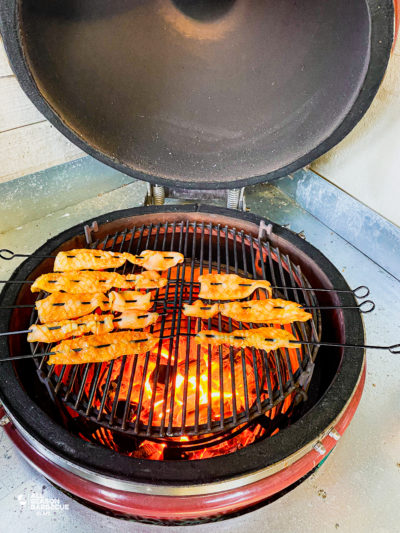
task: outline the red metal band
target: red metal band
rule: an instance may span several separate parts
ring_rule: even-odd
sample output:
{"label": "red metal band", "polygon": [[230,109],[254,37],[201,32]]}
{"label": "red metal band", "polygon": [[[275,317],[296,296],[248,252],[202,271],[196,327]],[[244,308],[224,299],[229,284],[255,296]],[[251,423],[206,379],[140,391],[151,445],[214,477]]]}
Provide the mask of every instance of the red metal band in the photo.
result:
{"label": "red metal band", "polygon": [[[12,424],[8,424],[4,429],[22,454],[33,466],[54,483],[69,492],[92,503],[120,513],[154,519],[177,520],[181,519],[194,518],[230,513],[257,503],[279,492],[297,481],[315,467],[336,445],[336,441],[330,436],[325,437],[322,442],[327,452],[322,456],[316,451],[312,450],[303,457],[285,469],[259,481],[240,488],[213,494],[196,496],[167,496],[145,495],[108,488],[78,477],[56,465],[41,455],[28,444]],[[350,403],[335,428],[342,436],[352,419],[360,401],[364,385],[366,372],[364,368],[360,381]]]}
{"label": "red metal band", "polygon": [[393,49],[395,45],[397,40],[400,24],[400,0],[394,0],[395,20],[395,31],[393,47]]}

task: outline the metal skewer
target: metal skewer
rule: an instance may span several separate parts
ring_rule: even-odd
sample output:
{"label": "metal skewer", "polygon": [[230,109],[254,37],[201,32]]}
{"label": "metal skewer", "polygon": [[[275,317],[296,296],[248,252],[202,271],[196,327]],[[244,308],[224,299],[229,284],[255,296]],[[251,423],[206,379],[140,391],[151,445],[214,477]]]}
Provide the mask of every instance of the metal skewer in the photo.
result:
{"label": "metal skewer", "polygon": [[[58,353],[63,353],[61,352],[43,352],[45,353],[33,354],[26,354],[17,356],[13,356],[5,358],[0,358],[0,362],[4,362],[17,360],[28,359],[32,359],[38,357],[43,357],[51,355],[54,355]],[[141,339],[129,341],[131,343],[138,343],[150,341],[147,337],[146,339]],[[164,340],[172,338],[175,338],[175,335],[169,335],[167,336],[158,337],[159,340]],[[110,346],[112,344],[104,344],[106,345],[93,346],[93,348],[102,348]],[[71,351],[78,352],[83,351],[83,348],[76,348]]]}
{"label": "metal skewer", "polygon": [[[5,283],[5,284],[9,283],[20,284],[32,284],[35,282],[32,280],[26,280],[22,281],[12,280],[0,280],[0,283]],[[59,281],[55,280],[47,280],[46,283],[56,284]],[[67,280],[70,282],[78,283],[82,282],[82,280]],[[103,280],[99,279],[101,280],[97,280],[97,282],[102,283],[106,283],[110,280]],[[136,283],[136,280],[130,280],[126,279],[125,281],[127,282]],[[58,274],[62,275],[63,273],[62,272],[58,273]]]}
{"label": "metal skewer", "polygon": [[[354,306],[300,306],[296,309],[305,310],[321,310],[344,309],[358,309],[361,313],[366,314],[372,312],[375,308],[375,303],[371,300],[365,300],[358,305]],[[212,309],[212,304],[205,306],[200,308],[200,310],[208,310]],[[281,306],[273,306],[272,309],[285,309],[285,307]],[[249,306],[242,306],[241,309],[250,309],[253,307]],[[204,318],[202,317],[198,317],[192,316],[192,318]],[[215,314],[217,314],[221,311],[219,311]]]}
{"label": "metal skewer", "polygon": [[[361,299],[368,297],[370,293],[369,287],[362,285],[352,290],[342,289],[313,288],[307,287],[276,286],[271,285],[270,288],[276,290],[284,290],[320,292],[325,292],[348,293],[353,294],[356,298]],[[181,284],[197,286],[200,285],[200,282],[191,282],[184,280],[174,279],[176,280],[170,279],[168,283],[172,284],[181,283]],[[31,280],[0,280],[0,283],[27,284],[32,284],[35,282]],[[239,286],[250,286],[253,284],[239,284]],[[213,283],[210,285],[220,285],[223,283]],[[57,281],[50,280],[49,283],[57,283]],[[79,282],[82,280],[70,280],[75,282]],[[135,280],[126,280],[134,283],[135,283]],[[266,281],[264,280],[253,280],[256,281]],[[62,271],[58,274],[62,275]],[[105,280],[98,280],[104,282]]]}
{"label": "metal skewer", "polygon": [[[9,336],[19,334],[27,334],[32,332],[33,331],[29,329],[27,330],[21,330],[10,332],[4,332],[0,333],[0,336]],[[61,329],[63,327],[61,326],[54,326],[50,327],[46,327],[49,331]],[[135,317],[138,319],[146,318],[150,315],[155,313],[150,312],[152,313],[148,313]],[[122,320],[123,320],[122,316],[117,318],[113,319],[113,322],[118,322]],[[84,326],[88,323],[84,322],[81,322],[76,325],[79,326]],[[95,322],[102,324],[106,321],[103,320],[100,320]],[[167,313],[162,313],[157,315],[161,316],[165,316],[169,314]],[[42,326],[46,326],[46,324],[39,324]]]}
{"label": "metal skewer", "polygon": [[[284,341],[290,344],[296,344],[314,346],[338,347],[343,348],[351,348],[372,349],[387,350],[393,354],[400,354],[400,343],[388,346],[365,345],[345,344],[333,342],[317,341],[288,340],[287,340]],[[181,333],[181,335],[186,336],[195,337],[202,334],[201,330],[199,334],[191,333]],[[246,336],[240,336],[232,335],[232,338],[236,340],[246,340]],[[208,338],[217,338],[219,337],[212,334],[204,334],[203,337]],[[264,341],[269,342],[274,342],[282,339],[265,338]],[[229,333],[225,334],[229,336]]]}
{"label": "metal skewer", "polygon": [[[30,308],[34,308],[36,304],[17,304],[19,305],[0,306],[0,310],[5,309],[11,309]],[[66,305],[63,301],[59,303],[53,303],[52,306],[60,307]],[[134,303],[138,300],[125,300],[126,303]],[[87,305],[91,304],[91,302],[80,302],[81,305]],[[110,303],[108,301],[104,301],[101,303],[108,304]],[[157,300],[153,300],[154,303]]]}
{"label": "metal skewer", "polygon": [[[369,287],[364,286],[360,286],[353,290],[339,289],[315,288],[279,286],[271,286],[272,289],[284,289],[308,291],[331,292],[345,293],[349,292],[358,298],[364,298],[370,295]],[[49,258],[54,258],[57,256],[49,255],[44,255],[42,256],[30,254],[17,254],[8,249],[0,249],[0,258],[4,260],[10,260],[16,257],[32,257],[44,259]],[[1,280],[0,283],[33,283],[33,281],[13,281]],[[238,286],[251,286],[251,284],[246,283],[242,283]],[[221,285],[224,283],[214,282],[209,285]],[[163,259],[174,259],[174,256],[167,256]],[[138,259],[144,259],[144,257],[139,255],[140,256],[134,256]],[[199,282],[192,282],[193,285],[199,285]],[[101,258],[101,255],[93,257]],[[175,282],[179,282],[182,280],[175,280]],[[76,257],[76,255],[66,257]],[[184,283],[191,283],[189,282],[181,281]],[[361,290],[362,294],[356,294],[360,292]],[[261,282],[265,280],[257,280]]]}
{"label": "metal skewer", "polygon": [[[329,309],[357,309],[364,314],[372,312],[375,308],[375,303],[370,300],[365,300],[358,306],[320,306],[322,307],[315,306],[307,306],[297,308],[299,309],[316,309],[320,310]],[[31,332],[31,330],[18,330],[20,331],[8,332],[4,332],[0,333],[0,336],[4,336],[20,334],[26,334]],[[160,313],[159,312],[159,316],[167,316],[172,313],[172,309],[170,312]],[[147,313],[137,317],[138,319],[142,318],[146,318],[151,313]],[[62,326],[58,326],[54,327],[50,327],[47,329],[51,330],[60,329]],[[202,310],[208,310],[212,308],[211,306],[205,306],[200,308]],[[208,318],[198,317],[193,316],[190,318],[198,318],[204,320],[208,320]],[[273,309],[284,309],[280,306],[276,306],[278,307],[273,307]],[[251,309],[251,306],[246,306],[241,309]],[[117,322],[121,320],[121,318],[117,318],[112,321]],[[126,300],[126,302],[135,302],[135,300]],[[87,324],[83,322],[77,325],[79,326]],[[62,304],[52,304],[56,306],[66,304],[60,303]],[[83,304],[91,302],[80,302]],[[104,323],[104,321],[97,321],[100,323]],[[363,309],[368,305],[368,309]],[[153,300],[154,303],[158,300]],[[28,307],[34,307],[33,306],[25,306]],[[268,322],[268,319],[265,320]]]}
{"label": "metal skewer", "polygon": [[[350,293],[352,293],[355,297],[360,298],[364,298],[370,295],[370,291],[368,287],[363,285],[358,287],[353,290],[341,289],[314,288],[301,287],[281,286],[272,286],[272,285],[268,288],[279,290],[298,290],[302,291],[325,292]],[[253,284],[241,283],[243,284],[237,284],[240,286],[252,286]],[[210,285],[221,285],[224,283],[210,283]],[[266,281],[264,280],[253,280],[256,281]],[[362,294],[359,294],[361,290]]]}
{"label": "metal skewer", "polygon": [[[0,283],[9,284],[32,284],[35,282],[32,280],[0,280]],[[49,283],[54,284],[58,283],[58,280],[47,280],[46,283]],[[125,279],[126,282],[136,283],[138,282],[134,279]],[[103,280],[99,279],[101,280],[95,280],[99,283],[107,283],[110,281],[108,280]],[[73,280],[67,280],[70,282],[79,283],[83,281],[81,280],[75,280],[71,279]],[[62,275],[64,273],[60,272],[56,274]],[[158,288],[160,287],[154,287],[154,289]],[[96,272],[94,271],[89,271],[92,272]]]}
{"label": "metal skewer", "polygon": [[[8,249],[0,249],[0,258],[4,260],[10,260],[16,257],[25,257],[30,258],[28,257],[33,257],[33,254],[17,254],[12,251]],[[34,257],[42,259],[53,258],[57,257],[56,256],[40,255],[36,255]]]}
{"label": "metal skewer", "polygon": [[[339,309],[356,309],[364,314],[372,312],[375,308],[375,303],[371,300],[365,300],[359,304],[361,305],[349,306],[302,306],[298,309],[332,310]],[[35,307],[35,304],[22,304],[20,305],[0,306],[0,310],[3,309],[8,309],[31,308]],[[166,301],[162,298],[158,299],[149,300],[153,303],[157,305],[159,303],[164,305],[168,307],[169,304],[174,304],[174,301]],[[66,304],[62,302],[60,303],[53,303],[52,306],[62,306]],[[182,304],[191,304],[190,300],[182,300]],[[206,310],[211,309],[211,303],[210,306],[201,307],[201,309]],[[125,300],[126,303],[134,303],[138,300]],[[92,302],[79,302],[83,305],[88,305]],[[104,304],[108,304],[108,301],[103,301]],[[282,307],[275,307],[278,309],[282,309]],[[170,312],[174,311],[171,308]]]}
{"label": "metal skewer", "polygon": [[[36,258],[45,259],[49,258],[54,259],[57,257],[54,255],[46,255],[22,254],[15,253],[8,249],[0,249],[0,258],[4,260],[12,260],[13,258],[20,257],[30,258],[32,257]],[[175,256],[165,256],[164,259],[175,259]],[[68,255],[65,257],[71,258],[75,258],[78,254],[74,255]],[[141,259],[146,259],[142,256],[139,255],[134,258]],[[102,258],[102,255],[96,255],[92,257],[98,258]]]}
{"label": "metal skewer", "polygon": [[[387,346],[365,345],[345,344],[332,342],[314,341],[288,340],[288,344],[296,344],[316,346],[336,347],[345,348],[375,349],[382,350],[387,350],[393,354],[400,354],[400,344],[398,344]],[[4,362],[25,359],[55,355],[63,352],[45,352],[38,354],[28,354],[4,358],[0,358],[0,362]],[[183,336],[195,337],[199,334],[193,333],[180,333],[176,337]],[[128,341],[134,343],[146,342],[150,339],[138,339],[140,340]],[[232,336],[233,339],[240,340],[246,340],[246,337],[238,336]],[[159,340],[163,340],[171,338],[175,338],[175,335],[169,335],[171,336],[160,337]],[[265,338],[265,342],[274,342],[279,339]],[[205,334],[204,337],[209,338],[219,338],[211,334]],[[95,346],[93,348],[102,348],[110,346],[110,344]],[[72,351],[78,352],[82,351],[82,348],[77,348]]]}
{"label": "metal skewer", "polygon": [[[12,361],[17,360],[34,358],[39,357],[43,357],[52,355],[56,355],[63,352],[56,352],[46,352],[38,354],[28,354],[16,356],[13,356],[5,358],[0,358],[0,362]],[[127,342],[133,343],[137,343],[146,342],[150,339],[140,339],[136,340],[129,341]],[[106,344],[102,345],[94,346],[91,348],[104,348],[109,346],[112,344]],[[71,351],[78,352],[83,351],[83,348],[76,348]]]}

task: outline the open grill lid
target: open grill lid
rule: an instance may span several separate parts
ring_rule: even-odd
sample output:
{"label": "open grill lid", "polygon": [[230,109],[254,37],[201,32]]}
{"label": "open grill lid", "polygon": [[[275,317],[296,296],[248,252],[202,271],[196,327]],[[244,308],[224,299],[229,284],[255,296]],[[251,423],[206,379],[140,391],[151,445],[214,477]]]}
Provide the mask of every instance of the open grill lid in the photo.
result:
{"label": "open grill lid", "polygon": [[258,0],[98,0],[94,8],[92,2],[52,0],[2,0],[0,8],[3,38],[14,70],[23,88],[42,113],[71,141],[99,160],[128,174],[154,183],[192,188],[221,188],[238,187],[279,177],[304,166],[339,142],[357,123],[370,105],[385,72],[393,37],[393,0],[280,1]]}

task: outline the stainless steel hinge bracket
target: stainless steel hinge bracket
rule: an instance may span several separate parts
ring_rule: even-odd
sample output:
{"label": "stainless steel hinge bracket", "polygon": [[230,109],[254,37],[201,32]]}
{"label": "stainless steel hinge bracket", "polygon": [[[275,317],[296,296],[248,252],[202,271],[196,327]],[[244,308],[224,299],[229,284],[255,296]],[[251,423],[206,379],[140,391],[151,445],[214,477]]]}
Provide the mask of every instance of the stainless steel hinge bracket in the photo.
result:
{"label": "stainless steel hinge bracket", "polygon": [[229,189],[227,191],[226,202],[227,208],[234,209],[242,211],[247,211],[246,201],[245,196],[245,187],[241,187],[243,188]]}
{"label": "stainless steel hinge bracket", "polygon": [[266,224],[264,220],[261,220],[259,225],[258,236],[258,240],[261,241],[266,240],[271,238],[273,226],[272,223]]}
{"label": "stainless steel hinge bracket", "polygon": [[93,221],[92,225],[91,226],[87,225],[84,226],[84,229],[85,237],[87,245],[91,245],[93,243],[92,234],[93,233],[98,231],[98,225],[97,221]]}
{"label": "stainless steel hinge bracket", "polygon": [[177,200],[183,203],[202,203],[214,205],[225,206],[228,208],[243,211],[247,211],[245,195],[245,188],[223,189],[186,189],[182,187],[177,188],[171,187],[165,187],[160,185],[147,183],[147,193],[145,201],[145,205],[163,205],[166,203],[176,203]]}

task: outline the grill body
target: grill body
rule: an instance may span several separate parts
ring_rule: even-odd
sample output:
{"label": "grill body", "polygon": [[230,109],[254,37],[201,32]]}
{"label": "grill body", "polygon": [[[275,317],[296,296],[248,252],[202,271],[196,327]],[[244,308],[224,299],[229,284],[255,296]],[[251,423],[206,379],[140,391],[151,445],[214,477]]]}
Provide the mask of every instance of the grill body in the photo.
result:
{"label": "grill body", "polygon": [[[138,2],[99,1],[95,11],[80,1],[4,0],[0,7],[1,28],[8,55],[21,86],[45,117],[79,147],[110,166],[151,183],[197,189],[235,188],[285,175],[309,163],[344,138],[366,112],[383,78],[392,45],[393,29],[393,0],[279,1],[186,2],[179,0]],[[0,397],[13,424],[5,429],[28,461],[58,486],[81,499],[126,517],[171,521],[215,519],[263,501],[306,475],[327,455],[350,422],[360,399],[365,378],[365,351],[323,347],[296,351],[297,366],[293,368],[286,350],[275,361],[276,382],[268,381],[270,361],[263,354],[250,351],[250,366],[265,365],[260,385],[242,410],[235,408],[227,416],[221,403],[219,420],[212,419],[210,407],[203,421],[196,407],[194,419],[173,420],[174,390],[165,396],[171,411],[164,410],[158,422],[153,399],[146,419],[129,420],[129,409],[118,410],[118,386],[127,360],[123,359],[115,399],[108,404],[111,377],[105,380],[99,405],[94,403],[99,391],[87,365],[56,373],[44,359],[3,364],[0,376]],[[110,249],[137,241],[136,228],[145,228],[138,242],[153,240],[154,248],[170,249],[171,239],[161,228],[172,228],[182,252],[193,261],[175,272],[185,284],[185,270],[208,269],[269,278],[274,284],[320,288],[328,291],[303,295],[305,303],[340,307],[355,306],[355,300],[349,289],[343,277],[323,255],[288,230],[271,224],[266,235],[259,232],[261,219],[252,215],[196,205],[136,209],[99,216],[98,245]],[[283,402],[291,399],[293,406],[310,364],[316,367],[302,410],[275,434],[271,426],[267,437],[234,452],[200,460],[152,460],[133,457],[80,436],[83,423],[132,439],[177,439],[184,434],[203,439],[228,434],[242,424],[252,424],[264,416],[274,423],[281,415]],[[365,335],[359,313],[343,308],[314,314],[310,329],[303,325],[294,331],[300,338],[363,345]],[[38,256],[87,245],[81,227],[74,227],[49,241],[36,252]],[[170,311],[195,294],[195,278],[189,279],[185,293],[169,280],[162,311]],[[51,269],[51,263],[32,256],[14,272],[13,281],[32,279]],[[23,330],[36,318],[26,309],[3,314],[0,321],[1,331]],[[34,303],[29,287],[6,286],[0,296],[2,305]],[[0,338],[2,354],[41,353],[41,346],[29,346],[22,338]],[[190,326],[179,313],[161,321],[161,329],[175,335]],[[168,343],[168,370],[174,378],[179,345]],[[154,374],[154,385],[162,373],[159,347]],[[145,390],[143,379],[136,404],[141,412]],[[242,375],[247,374],[246,358],[242,351]],[[265,249],[267,258],[275,257],[273,266],[262,258]],[[219,393],[223,395],[226,385],[220,377]],[[284,288],[281,297],[293,297]],[[218,322],[218,329],[233,327]]]}
{"label": "grill body", "polygon": [[[218,495],[246,487],[250,492],[253,485],[280,473],[289,485],[304,474],[303,469],[297,470],[298,461],[304,460],[306,465],[317,464],[335,442],[328,434],[335,425],[343,430],[349,422],[361,395],[365,365],[363,350],[334,349],[320,348],[315,364],[322,369],[320,377],[314,376],[309,389],[310,401],[302,416],[290,425],[273,436],[232,453],[209,459],[190,461],[163,460],[157,461],[128,457],[80,438],[64,427],[60,416],[59,401],[55,398],[53,407],[49,409],[49,390],[34,395],[27,384],[27,378],[20,364],[5,363],[0,378],[0,397],[19,434],[46,462],[79,478],[102,487],[131,494],[136,501],[140,493],[160,497],[190,498],[213,494],[218,501]],[[143,224],[165,224],[183,220],[189,223],[226,225],[257,239],[261,220],[252,214],[243,214],[223,209],[188,205],[153,208],[140,208],[108,214],[98,219],[99,231],[96,236],[101,240],[126,228],[139,227]],[[268,239],[271,247],[276,247],[299,266],[313,288],[348,290],[348,286],[341,275],[322,254],[290,231],[271,224]],[[363,345],[364,335],[360,313],[347,309],[324,311],[322,318],[322,339]],[[84,237],[81,227],[75,227],[52,239],[37,251],[37,255],[52,255],[58,250],[84,246]],[[27,286],[22,289],[10,284],[1,292],[1,303],[5,305],[32,302],[33,298]],[[31,279],[50,266],[36,258],[34,254],[15,271],[12,279]],[[323,305],[350,306],[356,303],[351,293],[328,291],[318,294],[318,304]],[[30,311],[17,310],[2,317],[2,330],[15,330],[30,321]],[[8,341],[2,337],[0,346],[3,354],[18,353],[27,348],[23,341],[13,338]],[[186,514],[182,505],[182,516],[210,515],[221,510],[188,509]],[[242,499],[238,507],[265,498],[265,486],[255,499]],[[318,441],[326,442],[325,454],[321,455],[313,449]],[[64,488],[78,495],[82,492],[69,486]],[[176,499],[177,506],[171,516],[177,518],[179,503]],[[151,511],[142,509],[144,516],[151,517]],[[33,361],[29,372],[36,372]],[[289,467],[294,470],[286,477]],[[313,387],[318,389],[313,397]]]}
{"label": "grill body", "polygon": [[[203,522],[216,521],[255,509],[268,502],[269,498],[292,486],[308,474],[332,451],[336,444],[336,440],[328,434],[320,441],[326,450],[323,456],[313,449],[307,452],[291,465],[263,477],[258,481],[216,493],[187,496],[183,494],[174,496],[152,495],[126,491],[111,487],[93,477],[91,482],[87,477],[83,478],[49,459],[48,453],[41,453],[30,438],[25,439],[16,427],[8,425],[5,429],[8,435],[28,462],[53,483],[83,503],[103,512],[114,516],[157,525],[195,525]],[[342,435],[353,417],[360,401],[365,381],[365,365],[360,380],[342,415],[335,424],[336,431]]]}

